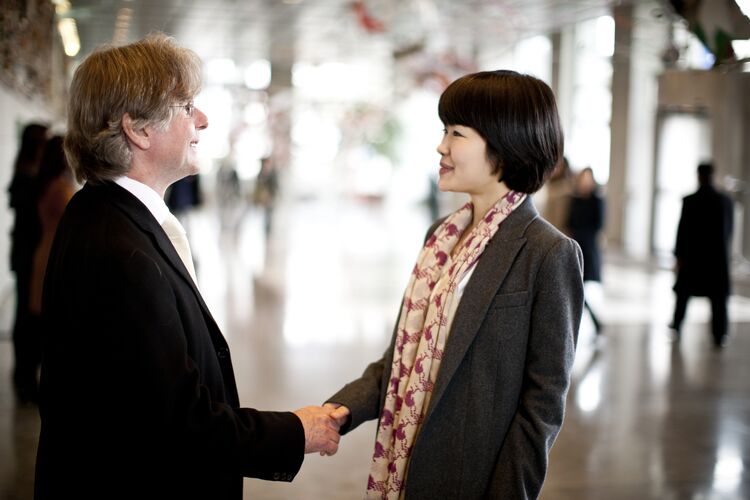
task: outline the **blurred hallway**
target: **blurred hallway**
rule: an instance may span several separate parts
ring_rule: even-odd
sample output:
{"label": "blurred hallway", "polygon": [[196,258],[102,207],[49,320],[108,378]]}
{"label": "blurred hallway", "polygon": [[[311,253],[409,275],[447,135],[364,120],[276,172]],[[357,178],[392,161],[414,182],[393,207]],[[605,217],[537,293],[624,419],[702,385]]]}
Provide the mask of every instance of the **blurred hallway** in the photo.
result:
{"label": "blurred hallway", "polygon": [[[133,41],[154,30],[165,31],[201,56],[205,85],[194,103],[211,117],[199,149],[208,193],[206,205],[185,217],[203,295],[230,344],[242,403],[259,409],[288,410],[322,402],[379,356],[389,339],[403,290],[431,218],[424,203],[434,186],[440,123],[435,112],[439,94],[452,79],[471,71],[506,68],[536,75],[554,88],[566,139],[565,152],[574,170],[591,166],[605,193],[607,208],[603,285],[586,290],[604,326],[604,336],[595,339],[590,318],[584,315],[565,424],[552,453],[542,500],[750,499],[750,287],[750,151],[750,20],[744,14],[728,28],[735,57],[698,39],[688,2],[649,0],[496,1],[392,0],[218,0],[207,2],[125,0],[117,2],[33,0],[1,3],[0,72],[0,230],[7,235],[15,221],[6,193],[22,125],[41,120],[63,134],[68,81],[75,66],[100,43]],[[679,344],[668,328],[674,301],[670,263],[682,197],[695,189],[694,167],[705,158],[715,161],[721,184],[735,200],[737,220],[732,254],[740,277],[730,300],[730,345],[714,351],[709,332],[710,308],[707,299],[692,299]],[[39,421],[36,407],[16,405],[10,379],[13,356],[10,335],[15,279],[8,266],[0,266],[0,500],[31,499]],[[294,484],[245,480],[246,499],[361,499],[369,467],[376,424],[372,421],[345,437],[336,457],[308,456]],[[252,190],[211,195],[222,182],[248,186],[257,181],[263,158],[271,158],[287,179],[267,240],[262,212],[246,205]],[[707,14],[750,13],[750,2],[703,2]],[[0,255],[8,257],[11,238],[0,238]],[[128,478],[113,470],[112,489]]]}
{"label": "blurred hallway", "polygon": [[[673,343],[667,326],[672,310],[672,272],[641,267],[609,255],[605,260],[603,289],[593,297],[605,325],[603,338],[594,339],[589,319],[584,317],[565,424],[551,455],[551,467],[542,495],[544,500],[591,499],[737,499],[750,497],[750,477],[744,465],[750,456],[750,387],[747,383],[750,367],[750,299],[733,295],[730,302],[731,334],[729,346],[722,351],[712,350],[708,330],[709,302],[695,298],[689,307],[681,343]],[[187,227],[196,256],[200,287],[230,343],[242,403],[262,409],[292,409],[321,402],[380,355],[390,335],[400,297],[429,220],[427,208],[416,205],[407,210],[392,209],[386,204],[336,198],[283,200],[275,214],[274,229],[268,242],[264,242],[262,215],[253,209],[217,212],[209,205],[188,217]],[[375,426],[371,421],[344,438],[336,457],[307,456],[298,478],[291,484],[245,480],[245,497],[259,499],[360,499],[368,471]],[[0,499],[31,499],[38,419],[35,407],[15,407],[9,374],[12,358],[10,341],[1,340],[0,353]],[[113,470],[112,487],[123,479]]]}

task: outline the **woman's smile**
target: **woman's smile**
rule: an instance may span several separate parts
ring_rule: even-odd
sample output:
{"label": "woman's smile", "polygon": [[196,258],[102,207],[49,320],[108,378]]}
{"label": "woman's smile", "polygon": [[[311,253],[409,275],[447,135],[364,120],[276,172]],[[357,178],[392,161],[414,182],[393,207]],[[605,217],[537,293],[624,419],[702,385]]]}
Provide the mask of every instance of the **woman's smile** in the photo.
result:
{"label": "woman's smile", "polygon": [[441,162],[440,164],[440,168],[439,172],[440,176],[441,176],[448,173],[453,171],[455,167],[453,167]]}

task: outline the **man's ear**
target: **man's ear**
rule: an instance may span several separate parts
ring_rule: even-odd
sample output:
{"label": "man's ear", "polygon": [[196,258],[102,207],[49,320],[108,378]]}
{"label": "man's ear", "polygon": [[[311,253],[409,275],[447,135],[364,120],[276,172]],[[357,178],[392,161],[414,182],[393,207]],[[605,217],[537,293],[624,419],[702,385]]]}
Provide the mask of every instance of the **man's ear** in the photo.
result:
{"label": "man's ear", "polygon": [[136,147],[140,149],[146,150],[150,148],[151,139],[148,132],[145,127],[136,129],[134,126],[134,121],[127,112],[125,113],[121,120],[121,125],[124,132],[129,141]]}

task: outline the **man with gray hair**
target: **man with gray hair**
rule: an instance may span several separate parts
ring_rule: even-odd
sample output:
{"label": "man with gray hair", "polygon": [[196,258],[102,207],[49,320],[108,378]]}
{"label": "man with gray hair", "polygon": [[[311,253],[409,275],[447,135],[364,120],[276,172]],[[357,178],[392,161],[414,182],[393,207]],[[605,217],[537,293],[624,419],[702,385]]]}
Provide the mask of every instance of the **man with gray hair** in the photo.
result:
{"label": "man with gray hair", "polygon": [[196,149],[200,131],[208,126],[207,116],[192,103],[200,87],[201,64],[197,56],[160,33],[126,46],[101,48],[88,56],[75,72],[70,92],[68,134],[65,141],[67,160],[84,186],[71,201],[59,225],[46,273],[43,311],[45,326],[40,403],[41,429],[36,472],[35,498],[181,498],[242,499],[242,476],[291,482],[300,467],[306,452],[336,453],[339,438],[338,425],[330,416],[330,410],[311,406],[293,412],[264,412],[240,406],[228,345],[200,295],[184,231],[162,200],[169,185],[197,171]]}

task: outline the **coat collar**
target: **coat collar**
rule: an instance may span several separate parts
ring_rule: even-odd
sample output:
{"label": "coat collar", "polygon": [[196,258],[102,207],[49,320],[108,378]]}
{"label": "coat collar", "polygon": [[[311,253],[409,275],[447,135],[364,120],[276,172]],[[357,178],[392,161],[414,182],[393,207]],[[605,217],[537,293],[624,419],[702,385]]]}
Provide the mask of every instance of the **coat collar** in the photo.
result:
{"label": "coat collar", "polygon": [[427,414],[428,419],[433,408],[438,404],[455,372],[461,363],[478,332],[494,297],[508,273],[518,253],[526,243],[525,233],[529,225],[539,216],[530,195],[502,223],[500,228],[487,245],[467,285],[457,309],[430,402]]}

